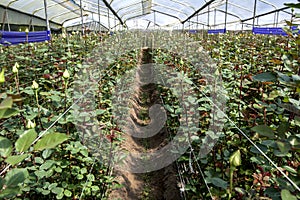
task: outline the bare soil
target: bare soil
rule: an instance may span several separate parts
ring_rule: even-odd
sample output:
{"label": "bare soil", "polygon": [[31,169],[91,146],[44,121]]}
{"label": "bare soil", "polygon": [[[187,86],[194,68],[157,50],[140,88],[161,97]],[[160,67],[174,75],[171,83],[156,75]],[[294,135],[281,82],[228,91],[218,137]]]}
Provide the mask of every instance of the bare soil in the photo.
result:
{"label": "bare soil", "polygon": [[[134,173],[122,171],[115,171],[116,181],[124,187],[112,190],[110,190],[109,199],[116,200],[118,199],[123,200],[177,200],[181,199],[178,187],[177,172],[174,164],[172,164],[159,170],[146,173]],[[131,118],[131,122],[139,126],[145,126],[155,119],[150,119],[149,114],[149,108],[153,105],[162,103],[155,84],[151,83],[146,85],[143,85],[141,78],[137,73],[136,79],[137,87],[136,93],[132,100],[132,108],[130,114]],[[124,150],[131,152],[150,152],[158,150],[168,143],[168,133],[166,127],[163,127],[156,135],[146,138],[135,138],[128,134],[124,134],[124,140],[120,146]],[[151,52],[151,48],[142,48],[139,60],[138,71],[141,73],[149,73],[149,69],[142,64],[152,63]]]}

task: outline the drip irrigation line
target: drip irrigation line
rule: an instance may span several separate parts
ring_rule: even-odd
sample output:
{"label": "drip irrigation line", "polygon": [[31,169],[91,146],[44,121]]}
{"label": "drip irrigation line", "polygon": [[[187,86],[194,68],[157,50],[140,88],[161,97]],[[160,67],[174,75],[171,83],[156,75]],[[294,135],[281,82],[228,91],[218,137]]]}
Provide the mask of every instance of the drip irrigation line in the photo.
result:
{"label": "drip irrigation line", "polygon": [[209,101],[217,108],[230,123],[246,138],[261,154],[277,169],[299,192],[300,190],[299,186],[290,179],[275,163],[259,148],[244,132],[228,117],[213,101],[204,93],[203,93],[197,85],[193,83],[193,84],[208,100]]}

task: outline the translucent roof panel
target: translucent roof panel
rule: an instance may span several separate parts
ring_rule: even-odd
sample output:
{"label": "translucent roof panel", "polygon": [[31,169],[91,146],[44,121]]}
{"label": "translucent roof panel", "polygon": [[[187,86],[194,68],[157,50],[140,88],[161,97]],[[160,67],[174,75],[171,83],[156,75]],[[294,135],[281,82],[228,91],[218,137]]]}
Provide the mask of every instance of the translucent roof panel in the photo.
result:
{"label": "translucent roof panel", "polygon": [[[215,0],[208,6],[201,10],[198,14],[194,16],[191,20],[195,26],[197,19],[199,24],[206,24],[206,28],[225,28],[225,16],[227,16],[226,27],[228,29],[240,29],[244,27],[252,28],[253,22],[255,26],[281,26],[285,24],[281,22],[291,19],[291,9],[286,7],[283,3],[300,3],[296,0],[290,0],[285,2],[281,0],[243,0],[245,1],[237,0],[227,0],[228,4],[226,6],[226,0]],[[253,20],[254,15],[257,17]]]}
{"label": "translucent roof panel", "polygon": [[[80,17],[80,7],[72,1],[68,0],[47,0],[47,4],[49,20],[59,24],[63,24],[67,20],[76,18]],[[44,2],[43,0],[1,0],[0,3],[1,6],[16,10],[27,14],[39,17],[45,19]],[[88,13],[84,13],[85,15]]]}
{"label": "translucent roof panel", "polygon": [[[224,28],[226,23],[226,28],[233,29],[250,26],[254,24],[256,26],[275,26],[282,25],[284,21],[291,18],[291,8],[286,9],[284,3],[298,3],[298,0],[289,0],[285,1],[279,0],[47,0],[48,4],[48,14],[51,21],[68,26],[68,24],[74,25],[73,20],[70,24],[71,19],[77,19],[77,23],[81,23],[80,16],[80,5],[82,5],[84,16],[84,22],[94,21],[99,23],[106,27],[113,28],[117,25],[125,25],[129,28],[139,28],[136,26],[148,28],[156,26],[163,27],[179,27],[183,25],[189,28],[203,26],[207,28]],[[45,17],[43,0],[0,0],[0,6],[6,7],[43,18]],[[256,19],[253,20],[254,15]]]}

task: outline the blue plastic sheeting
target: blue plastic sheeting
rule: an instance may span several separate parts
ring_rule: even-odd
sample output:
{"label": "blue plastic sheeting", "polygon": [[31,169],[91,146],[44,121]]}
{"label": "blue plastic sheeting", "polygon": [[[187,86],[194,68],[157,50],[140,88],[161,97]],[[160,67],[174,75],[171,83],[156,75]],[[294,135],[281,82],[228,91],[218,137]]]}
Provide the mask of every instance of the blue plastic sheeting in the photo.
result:
{"label": "blue plastic sheeting", "polygon": [[27,32],[29,33],[24,32],[6,31],[0,31],[0,44],[7,45],[14,45],[22,43],[43,42],[50,40],[50,31],[45,31]]}
{"label": "blue plastic sheeting", "polygon": [[189,30],[189,33],[194,34],[195,34],[199,31],[195,30]]}
{"label": "blue plastic sheeting", "polygon": [[[254,27],[252,30],[253,33],[256,34],[263,34],[274,35],[278,35],[287,36],[288,34],[281,28],[277,28],[261,27]],[[296,27],[291,27],[292,31],[294,31],[298,28]],[[298,32],[299,35],[300,31],[300,29]]]}
{"label": "blue plastic sheeting", "polygon": [[275,28],[271,27],[273,28],[267,27],[254,27],[252,30],[253,33],[256,34],[261,34],[276,35],[280,35],[287,36],[287,33],[281,28],[277,28],[273,27]]}
{"label": "blue plastic sheeting", "polygon": [[208,30],[208,34],[213,34],[226,33],[226,29],[215,29],[211,30]]}

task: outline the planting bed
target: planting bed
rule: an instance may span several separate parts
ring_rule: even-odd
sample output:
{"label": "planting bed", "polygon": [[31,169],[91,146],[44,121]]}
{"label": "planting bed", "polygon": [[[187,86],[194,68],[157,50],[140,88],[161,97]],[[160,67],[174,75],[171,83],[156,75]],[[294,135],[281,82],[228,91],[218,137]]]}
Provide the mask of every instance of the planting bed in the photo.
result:
{"label": "planting bed", "polygon": [[[97,147],[87,141],[98,141],[89,137],[86,127],[90,125],[77,120],[87,116],[85,112],[75,113],[74,108],[83,104],[76,104],[77,92],[85,89],[76,87],[76,77],[84,71],[86,63],[94,62],[93,49],[101,48],[102,42],[97,35],[92,33],[82,37],[76,34],[64,35],[54,35],[50,43],[34,43],[8,47],[0,46],[0,154],[0,199],[164,199],[252,199],[295,199],[300,198],[298,189],[290,182],[300,185],[300,99],[300,61],[299,54],[300,37],[290,35],[288,37],[256,35],[248,33],[216,35],[193,34],[189,36],[210,55],[217,65],[217,73],[221,75],[223,88],[222,94],[226,100],[226,117],[221,115],[226,121],[217,143],[205,157],[198,156],[207,130],[214,115],[210,99],[214,98],[206,84],[206,80],[194,68],[188,58],[182,58],[175,54],[164,50],[134,49],[111,61],[108,68],[101,71],[101,79],[97,81],[96,118],[101,128],[92,136],[108,141],[109,156],[97,155]],[[150,61],[164,65],[186,75],[190,80],[197,99],[190,100],[199,105],[199,127],[190,139],[191,148],[172,164],[160,170],[144,173],[125,172],[114,168],[112,158],[118,148],[130,152],[150,152],[160,149],[174,138],[180,123],[178,111],[180,106],[177,98],[166,88],[154,85],[143,86],[139,76],[134,77],[137,89],[130,105],[131,121],[134,126],[142,127],[150,123],[149,107],[154,104],[163,104],[166,111],[167,121],[157,135],[149,138],[137,139],[130,136],[130,129],[126,130],[120,129],[113,116],[113,92],[120,78],[128,71],[136,68],[141,74],[147,69],[141,65]],[[148,55],[148,60],[142,60],[141,55]],[[261,148],[263,155],[253,144]],[[146,54],[142,51],[151,51]]]}

